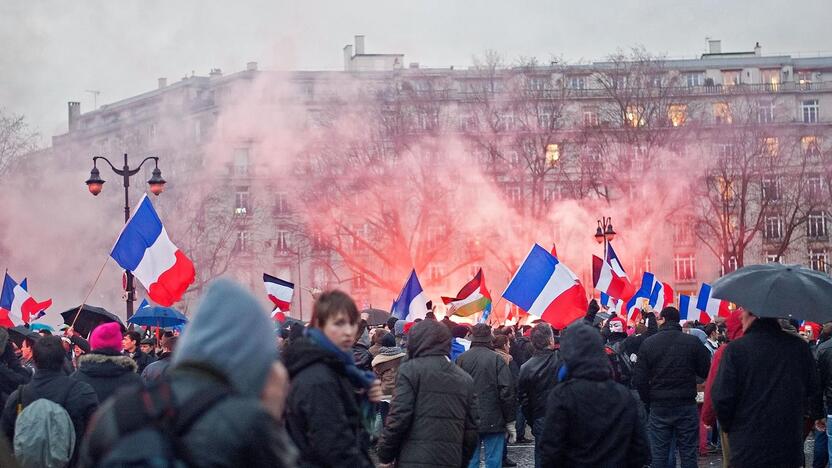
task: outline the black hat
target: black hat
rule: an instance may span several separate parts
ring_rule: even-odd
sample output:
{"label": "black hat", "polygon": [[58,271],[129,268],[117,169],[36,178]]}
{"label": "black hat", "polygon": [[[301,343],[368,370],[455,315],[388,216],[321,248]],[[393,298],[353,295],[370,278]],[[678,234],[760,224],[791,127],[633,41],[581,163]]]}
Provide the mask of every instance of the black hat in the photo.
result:
{"label": "black hat", "polygon": [[156,339],[153,337],[149,337],[151,338],[146,338],[142,340],[141,339],[140,345],[146,345],[155,346],[156,344]]}

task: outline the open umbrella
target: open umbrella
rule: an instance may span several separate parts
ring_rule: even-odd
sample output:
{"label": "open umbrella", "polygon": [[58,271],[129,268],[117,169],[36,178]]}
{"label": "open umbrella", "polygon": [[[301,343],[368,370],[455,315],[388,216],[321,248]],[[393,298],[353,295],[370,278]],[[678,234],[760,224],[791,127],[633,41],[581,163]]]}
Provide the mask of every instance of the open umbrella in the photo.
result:
{"label": "open umbrella", "polygon": [[832,320],[832,278],[825,274],[797,265],[783,265],[774,263],[763,265],[753,265],[744,267],[717,280],[712,286],[712,297],[733,302],[759,317],[788,318],[823,323]]}
{"label": "open umbrella", "polygon": [[367,318],[368,325],[373,326],[384,325],[391,315],[389,312],[379,309],[371,309],[365,309],[361,311],[361,314],[368,314],[368,320]]}
{"label": "open umbrella", "polygon": [[39,333],[35,332],[24,326],[16,326],[8,329],[9,337],[19,348],[26,337],[34,341],[40,340],[41,336]]}
{"label": "open umbrella", "polygon": [[29,328],[33,331],[46,330],[50,332],[51,333],[55,332],[54,331],[53,327],[50,326],[46,324],[40,323],[32,323]]}
{"label": "open umbrella", "polygon": [[[83,336],[89,336],[89,333],[100,324],[105,323],[114,322],[119,324],[124,332],[126,327],[122,320],[117,316],[100,307],[85,304],[80,307],[75,307],[60,313],[66,324],[73,325],[74,320],[74,329]],[[77,321],[75,315],[78,314]]]}
{"label": "open umbrella", "polygon": [[151,326],[163,328],[167,328],[185,324],[188,320],[182,313],[172,308],[157,306],[155,307],[145,307],[138,309],[136,313],[127,321],[130,323],[143,326]]}

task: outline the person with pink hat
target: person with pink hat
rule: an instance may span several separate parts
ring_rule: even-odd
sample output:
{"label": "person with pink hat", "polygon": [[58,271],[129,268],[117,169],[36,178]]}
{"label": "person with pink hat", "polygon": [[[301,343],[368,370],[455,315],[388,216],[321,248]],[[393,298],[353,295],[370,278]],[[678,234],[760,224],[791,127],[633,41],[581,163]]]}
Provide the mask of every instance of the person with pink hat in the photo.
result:
{"label": "person with pink hat", "polygon": [[99,400],[103,402],[120,388],[142,384],[142,380],[137,371],[137,364],[133,359],[121,353],[122,343],[122,330],[120,324],[112,322],[100,325],[94,329],[90,336],[90,352],[78,358],[78,369],[70,376],[77,380],[88,383],[95,391]]}

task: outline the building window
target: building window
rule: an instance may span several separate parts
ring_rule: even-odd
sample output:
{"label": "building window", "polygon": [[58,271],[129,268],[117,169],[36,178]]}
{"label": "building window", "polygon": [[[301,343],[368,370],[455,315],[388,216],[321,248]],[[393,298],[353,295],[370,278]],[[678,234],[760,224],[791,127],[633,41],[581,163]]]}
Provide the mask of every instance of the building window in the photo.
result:
{"label": "building window", "polygon": [[668,109],[668,116],[673,127],[679,127],[685,124],[686,116],[686,104],[671,104]]}
{"label": "building window", "polygon": [[626,110],[624,115],[626,124],[634,128],[641,127],[645,126],[646,122],[644,119],[644,108],[639,106],[627,106]]}
{"label": "building window", "polygon": [[674,256],[674,268],[676,281],[688,281],[695,280],[696,276],[695,265],[695,257],[692,253],[687,255],[678,255]]}
{"label": "building window", "polygon": [[321,265],[315,265],[312,270],[312,284],[314,288],[321,290],[327,289],[327,286],[329,281],[328,276],[328,272],[326,267]]}
{"label": "building window", "polygon": [[727,71],[722,71],[723,85],[727,87],[738,85],[741,83],[741,71],[735,70],[731,70]]}
{"label": "building window", "polygon": [[233,172],[235,176],[247,176],[249,172],[249,152],[248,148],[238,148],[234,150],[234,167]]}
{"label": "building window", "polygon": [[817,136],[802,136],[801,139],[801,148],[803,152],[806,157],[816,157],[820,156],[820,145],[819,140]]}
{"label": "building window", "polygon": [[545,187],[543,195],[545,202],[550,202],[555,200],[559,198],[559,194],[560,192],[557,188],[553,187]]}
{"label": "building window", "polygon": [[326,250],[326,242],[323,233],[320,231],[316,231],[311,234],[310,239],[310,247],[313,252],[321,252]]}
{"label": "building window", "polygon": [[779,141],[777,137],[765,137],[762,142],[762,150],[764,155],[772,157],[776,157],[779,153]]}
{"label": "building window", "polygon": [[244,216],[251,214],[250,195],[247,187],[239,187],[235,192],[235,215]]}
{"label": "building window", "polygon": [[764,216],[764,228],[763,235],[764,239],[769,240],[777,240],[782,238],[782,229],[783,225],[781,216]]}
{"label": "building window", "polygon": [[651,272],[652,270],[652,262],[651,257],[648,255],[644,257],[643,265],[644,263],[644,271],[647,272]]}
{"label": "building window", "polygon": [[284,192],[278,192],[275,196],[275,214],[285,214],[289,212],[288,193]]}
{"label": "building window", "polygon": [[522,188],[517,185],[508,185],[506,188],[506,195],[509,200],[514,203],[518,203],[522,201]]}
{"label": "building window", "polygon": [[583,125],[589,127],[595,127],[599,125],[598,113],[596,109],[583,109]]}
{"label": "building window", "polygon": [[703,85],[704,79],[702,73],[686,73],[685,76],[685,82],[687,87],[698,87]]}
{"label": "building window", "polygon": [[784,257],[781,255],[776,254],[778,253],[767,252],[765,255],[766,263],[769,264],[774,263],[778,263],[782,264],[785,263]]}
{"label": "building window", "polygon": [[577,89],[584,90],[586,83],[586,78],[583,76],[570,76],[568,79],[568,87],[571,89]]}
{"label": "building window", "polygon": [[553,143],[546,146],[545,158],[547,167],[554,167],[558,162],[560,158],[560,148],[558,144]]}
{"label": "building window", "polygon": [[429,269],[429,281],[434,284],[442,284],[445,278],[444,269],[442,266],[435,265],[431,265]]}
{"label": "building window", "polygon": [[529,90],[542,91],[548,88],[549,79],[544,77],[531,77],[528,82]]}
{"label": "building window", "polygon": [[720,124],[731,124],[733,119],[729,104],[726,102],[718,102],[713,104],[713,110],[715,123]]}
{"label": "building window", "polygon": [[824,196],[824,179],[819,176],[814,175],[807,178],[807,197],[810,201],[815,202],[822,200]]}
{"label": "building window", "polygon": [[241,253],[245,252],[249,252],[251,248],[251,232],[243,230],[242,231],[238,231],[235,246],[233,251]]}
{"label": "building window", "polygon": [[446,231],[444,226],[430,226],[427,231],[427,240],[426,244],[429,249],[435,249],[442,245],[446,238]]}
{"label": "building window", "polygon": [[275,249],[278,254],[285,254],[289,252],[291,248],[291,239],[289,231],[285,230],[277,230],[276,232]]}
{"label": "building window", "polygon": [[718,157],[722,159],[730,159],[736,157],[736,149],[733,144],[727,143],[729,144],[715,144],[715,152]]}
{"label": "building window", "polygon": [[723,276],[729,273],[736,271],[738,267],[738,261],[736,255],[732,255],[728,258],[727,269],[726,271],[726,265],[722,262],[720,262],[720,276]]}
{"label": "building window", "polygon": [[678,223],[674,224],[674,228],[673,239],[675,245],[690,245],[693,241],[693,231],[690,223],[684,222],[686,223]]}
{"label": "building window", "polygon": [[807,226],[807,237],[814,239],[825,238],[828,234],[828,225],[827,227],[828,219],[826,213],[821,211],[822,212],[813,212],[808,215]]}
{"label": "building window", "polygon": [[761,187],[762,191],[762,196],[763,200],[768,201],[775,201],[781,199],[780,188],[781,184],[779,178],[773,177],[775,178],[766,178],[762,179]]}
{"label": "building window", "polygon": [[770,91],[776,91],[779,89],[780,79],[780,69],[762,69],[761,72],[761,81],[766,87]]}
{"label": "building window", "polygon": [[510,164],[513,165],[518,165],[521,163],[521,159],[520,154],[517,150],[512,150],[508,152],[508,159]]}
{"label": "building window", "polygon": [[358,273],[353,277],[352,282],[353,290],[366,290],[368,286],[366,278],[363,273]]}
{"label": "building window", "polygon": [[811,269],[825,273],[829,273],[828,259],[828,255],[826,250],[820,249],[809,249],[809,265]]}
{"label": "building window", "polygon": [[801,105],[802,121],[805,123],[817,123],[818,121],[819,108],[818,99],[808,100],[802,101]]}
{"label": "building window", "polygon": [[757,104],[757,119],[758,123],[774,123],[774,109],[775,109],[773,101],[759,101]]}

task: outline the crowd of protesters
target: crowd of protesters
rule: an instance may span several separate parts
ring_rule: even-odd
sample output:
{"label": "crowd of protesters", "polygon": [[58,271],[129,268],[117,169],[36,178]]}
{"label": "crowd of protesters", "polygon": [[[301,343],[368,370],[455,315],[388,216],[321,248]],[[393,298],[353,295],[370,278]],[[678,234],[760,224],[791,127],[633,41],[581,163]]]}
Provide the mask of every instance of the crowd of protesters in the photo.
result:
{"label": "crowd of protesters", "polygon": [[412,322],[391,318],[385,325],[370,327],[348,294],[335,290],[318,295],[309,324],[292,321],[275,325],[251,294],[228,280],[219,280],[209,289],[181,336],[167,332],[158,340],[110,322],[99,326],[85,339],[70,329],[59,335],[28,333],[18,343],[0,327],[0,467],[87,466],[442,467],[517,466],[508,456],[507,445],[534,442],[534,467],[696,467],[698,456],[722,450],[724,467],[804,467],[804,440],[814,432],[814,467],[827,466],[831,445],[825,418],[832,408],[832,325],[818,329],[737,310],[711,324],[682,323],[675,307],[643,312],[634,322],[601,310],[593,300],[585,317],[561,331],[541,322],[519,326],[468,325],[432,315]]}

